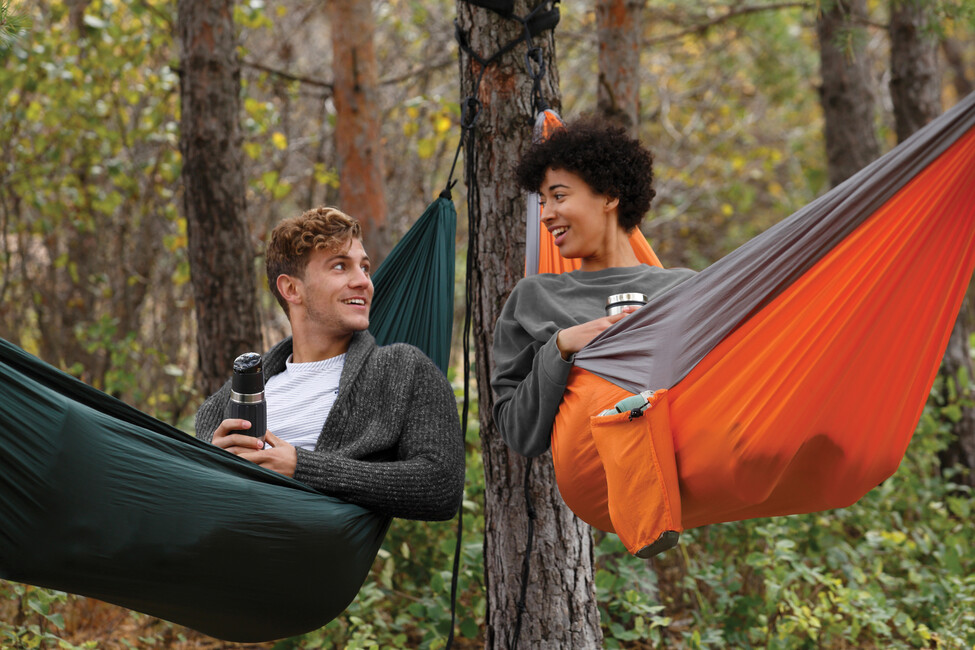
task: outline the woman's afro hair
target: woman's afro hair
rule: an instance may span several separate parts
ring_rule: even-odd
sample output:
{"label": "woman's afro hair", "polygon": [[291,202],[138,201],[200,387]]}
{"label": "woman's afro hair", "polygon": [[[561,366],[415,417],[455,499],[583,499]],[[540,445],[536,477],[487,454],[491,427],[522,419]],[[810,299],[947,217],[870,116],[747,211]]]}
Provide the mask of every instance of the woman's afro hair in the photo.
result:
{"label": "woman's afro hair", "polygon": [[623,128],[611,125],[590,116],[579,119],[554,132],[547,140],[532,145],[519,162],[515,170],[517,181],[524,191],[538,192],[548,169],[559,169],[574,173],[584,180],[595,193],[619,199],[618,218],[620,226],[627,232],[631,232],[642,221],[656,192],[652,189],[652,154],[635,139],[630,137]]}

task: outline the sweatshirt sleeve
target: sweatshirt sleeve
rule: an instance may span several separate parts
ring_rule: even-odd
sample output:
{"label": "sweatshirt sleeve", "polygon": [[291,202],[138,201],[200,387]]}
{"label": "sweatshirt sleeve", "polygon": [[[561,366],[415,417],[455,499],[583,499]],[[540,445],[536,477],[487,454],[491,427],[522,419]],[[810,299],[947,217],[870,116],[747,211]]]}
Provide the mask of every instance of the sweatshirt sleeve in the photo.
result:
{"label": "sweatshirt sleeve", "polygon": [[[448,520],[458,512],[463,493],[465,469],[464,439],[459,420],[456,400],[449,382],[430,360],[410,347],[414,369],[411,377],[395,389],[397,394],[387,396],[390,404],[401,404],[399,408],[384,409],[380,402],[368,414],[363,437],[383,436],[393,429],[399,430],[396,458],[391,460],[355,459],[333,452],[297,449],[296,479],[335,497],[393,517],[423,520]],[[364,416],[360,409],[356,417]]]}
{"label": "sweatshirt sleeve", "polygon": [[541,455],[550,447],[551,431],[573,363],[563,359],[556,345],[558,328],[553,325],[539,329],[547,334],[547,340],[539,340],[538,334],[533,334],[516,318],[518,297],[516,288],[507,302],[496,324],[494,335],[494,349],[495,371],[492,377],[492,386],[495,396],[493,416],[503,439],[515,452],[530,457]]}

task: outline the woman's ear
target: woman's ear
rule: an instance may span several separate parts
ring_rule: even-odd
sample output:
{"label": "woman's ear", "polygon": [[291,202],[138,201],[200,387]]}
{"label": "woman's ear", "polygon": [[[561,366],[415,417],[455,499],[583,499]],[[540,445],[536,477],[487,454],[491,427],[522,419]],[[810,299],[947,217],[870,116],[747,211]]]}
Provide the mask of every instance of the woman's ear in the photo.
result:
{"label": "woman's ear", "polygon": [[605,196],[606,211],[612,210],[618,207],[619,203],[619,197],[615,197]]}

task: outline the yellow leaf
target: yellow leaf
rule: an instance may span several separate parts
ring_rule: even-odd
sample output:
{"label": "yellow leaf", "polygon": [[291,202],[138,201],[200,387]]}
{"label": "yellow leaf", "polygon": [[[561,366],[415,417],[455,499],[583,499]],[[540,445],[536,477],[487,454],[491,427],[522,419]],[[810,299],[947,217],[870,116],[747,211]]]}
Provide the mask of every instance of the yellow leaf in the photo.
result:
{"label": "yellow leaf", "polygon": [[288,195],[291,191],[292,187],[290,183],[286,181],[281,181],[273,187],[272,192],[272,196],[276,199],[281,199]]}
{"label": "yellow leaf", "polygon": [[38,101],[31,101],[26,112],[26,116],[29,121],[37,121],[41,114],[42,108]]}
{"label": "yellow leaf", "polygon": [[253,160],[257,160],[261,153],[261,146],[257,143],[252,142],[244,143],[243,148],[246,155]]}
{"label": "yellow leaf", "polygon": [[435,145],[432,139],[424,138],[418,144],[417,150],[418,156],[422,159],[427,159],[431,157],[435,150]]}
{"label": "yellow leaf", "polygon": [[249,97],[245,99],[244,108],[246,113],[253,116],[257,116],[261,111],[263,106],[260,102],[253,98]]}
{"label": "yellow leaf", "polygon": [[450,130],[452,126],[452,123],[448,116],[441,115],[436,121],[435,126],[435,130],[437,134],[441,134],[445,133]]}
{"label": "yellow leaf", "polygon": [[316,163],[314,170],[315,179],[319,183],[335,188],[339,187],[339,178],[337,174],[334,170],[327,170],[324,165],[320,163]]}
{"label": "yellow leaf", "polygon": [[272,143],[277,149],[282,150],[286,149],[288,144],[287,139],[285,135],[279,132],[275,132],[272,136]]}
{"label": "yellow leaf", "polygon": [[728,203],[724,203],[721,207],[722,213],[726,216],[732,215],[734,211],[732,206]]}

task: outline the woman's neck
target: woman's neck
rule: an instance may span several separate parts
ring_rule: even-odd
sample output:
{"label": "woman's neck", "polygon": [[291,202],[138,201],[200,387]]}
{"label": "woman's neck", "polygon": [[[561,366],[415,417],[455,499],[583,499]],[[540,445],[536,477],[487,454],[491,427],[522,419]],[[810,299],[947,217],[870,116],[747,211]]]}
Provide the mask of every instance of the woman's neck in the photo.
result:
{"label": "woman's neck", "polygon": [[588,272],[602,270],[610,268],[637,266],[641,263],[634,252],[629,242],[629,236],[620,228],[610,236],[610,241],[598,252],[590,257],[582,258],[580,270]]}

